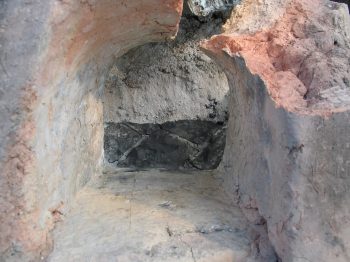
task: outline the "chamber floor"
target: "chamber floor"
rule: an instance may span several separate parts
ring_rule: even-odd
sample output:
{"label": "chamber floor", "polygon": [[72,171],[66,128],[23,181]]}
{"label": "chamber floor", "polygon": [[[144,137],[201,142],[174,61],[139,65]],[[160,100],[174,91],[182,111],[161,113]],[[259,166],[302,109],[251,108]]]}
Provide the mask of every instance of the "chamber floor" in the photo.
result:
{"label": "chamber floor", "polygon": [[157,170],[130,172],[116,170],[105,173],[91,183],[78,193],[72,208],[57,225],[54,231],[54,249],[48,261],[128,261],[132,262],[157,261],[206,261],[210,262],[219,261],[251,261],[251,245],[252,241],[249,237],[249,227],[243,215],[238,207],[234,205],[221,189],[220,181],[214,173],[205,171],[195,172],[173,172]]}

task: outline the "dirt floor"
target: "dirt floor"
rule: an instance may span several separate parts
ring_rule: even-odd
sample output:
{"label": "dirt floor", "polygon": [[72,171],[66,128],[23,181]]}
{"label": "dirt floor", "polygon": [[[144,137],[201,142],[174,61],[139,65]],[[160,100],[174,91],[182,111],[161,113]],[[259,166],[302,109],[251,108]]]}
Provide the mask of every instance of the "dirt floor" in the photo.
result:
{"label": "dirt floor", "polygon": [[251,233],[242,213],[221,190],[220,181],[213,172],[206,171],[196,172],[174,172],[155,170],[133,172],[110,170],[102,175],[79,193],[71,211],[63,216],[63,221],[58,224],[54,232],[54,249],[48,261],[163,261],[256,261],[249,258],[253,255]]}

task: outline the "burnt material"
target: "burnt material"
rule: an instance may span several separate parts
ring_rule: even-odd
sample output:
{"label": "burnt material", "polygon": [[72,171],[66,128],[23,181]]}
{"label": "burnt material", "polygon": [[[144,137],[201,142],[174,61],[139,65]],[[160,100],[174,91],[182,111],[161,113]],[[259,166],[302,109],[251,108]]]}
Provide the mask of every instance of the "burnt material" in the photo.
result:
{"label": "burnt material", "polygon": [[127,122],[117,123],[107,123],[105,129],[104,147],[106,160],[111,163],[119,167],[146,168],[188,169],[197,169],[206,170],[215,169],[221,161],[225,145],[226,133],[226,125],[221,122],[217,122],[197,120],[180,120],[182,121],[168,122],[161,124],[139,124]]}

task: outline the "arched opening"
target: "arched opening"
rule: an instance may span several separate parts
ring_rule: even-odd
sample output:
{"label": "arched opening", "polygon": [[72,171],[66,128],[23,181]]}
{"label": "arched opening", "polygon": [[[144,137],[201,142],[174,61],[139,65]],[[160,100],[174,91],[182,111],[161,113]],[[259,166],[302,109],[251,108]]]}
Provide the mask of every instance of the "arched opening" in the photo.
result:
{"label": "arched opening", "polygon": [[[92,260],[161,261],[197,261],[201,260],[216,261],[241,261],[258,256],[258,251],[250,246],[257,233],[252,232],[242,212],[225,193],[217,169],[221,162],[225,147],[228,110],[229,87],[225,73],[206,55],[199,48],[199,41],[219,32],[224,19],[217,15],[202,21],[191,15],[184,15],[181,20],[179,32],[174,40],[163,43],[153,43],[136,47],[115,60],[106,79],[103,99],[104,127],[104,171],[88,183],[77,195],[77,200],[65,222],[58,226],[54,233],[55,245],[49,261],[63,261],[68,259],[83,260],[88,258]],[[272,249],[264,256],[274,260],[274,253]],[[70,238],[71,230],[77,230],[74,239]]]}

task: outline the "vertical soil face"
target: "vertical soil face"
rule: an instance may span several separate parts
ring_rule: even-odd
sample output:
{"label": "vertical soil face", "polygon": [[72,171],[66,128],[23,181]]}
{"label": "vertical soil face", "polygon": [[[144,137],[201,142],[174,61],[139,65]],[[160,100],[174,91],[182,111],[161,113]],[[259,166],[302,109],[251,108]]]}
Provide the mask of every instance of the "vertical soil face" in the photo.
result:
{"label": "vertical soil face", "polygon": [[128,122],[114,123],[108,123],[105,129],[105,141],[104,143],[105,155],[107,161],[119,167],[148,168],[187,169],[215,169],[221,161],[225,145],[226,133],[226,127],[224,122],[217,122],[201,120],[178,120],[180,121],[167,122],[160,124],[137,124]]}
{"label": "vertical soil face", "polygon": [[[347,134],[350,129],[349,115],[350,101],[349,77],[350,23],[347,7],[343,4],[327,1],[292,0],[287,3],[283,14],[268,28],[253,33],[232,31],[212,38],[203,45],[214,59],[221,64],[228,76],[231,92],[229,107],[230,117],[223,163],[225,185],[228,192],[238,192],[237,199],[244,213],[253,224],[258,224],[265,219],[268,236],[279,257],[284,261],[288,262],[300,259],[307,261],[331,261],[344,262],[350,260],[350,210],[349,171],[350,147]],[[257,8],[252,1],[245,1],[244,10],[239,8],[241,15]],[[271,4],[279,1],[267,1],[260,11],[265,14]],[[243,22],[239,16],[233,16],[230,25]]]}
{"label": "vertical soil face", "polygon": [[38,261],[49,252],[51,242],[50,231],[57,220],[58,214],[69,208],[76,192],[80,189],[99,171],[103,152],[103,123],[102,96],[105,76],[114,56],[118,56],[136,46],[152,41],[159,41],[170,38],[176,34],[182,10],[182,0],[119,0],[79,1],[2,0],[0,4],[0,55],[1,59],[0,82],[0,170],[0,261]]}
{"label": "vertical soil face", "polygon": [[118,167],[149,168],[153,167],[175,169],[215,169],[220,163],[224,151],[228,115],[227,108],[228,86],[227,79],[222,70],[203,53],[198,49],[199,41],[219,32],[224,19],[220,13],[201,21],[189,14],[182,17],[178,34],[175,40],[170,42],[149,44],[136,48],[132,50],[117,60],[111,69],[106,85],[104,107],[105,131],[104,140],[105,162]]}

